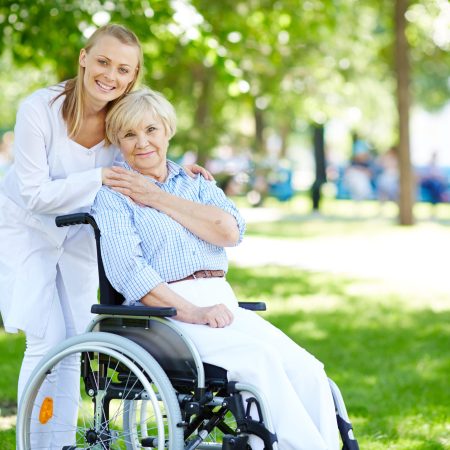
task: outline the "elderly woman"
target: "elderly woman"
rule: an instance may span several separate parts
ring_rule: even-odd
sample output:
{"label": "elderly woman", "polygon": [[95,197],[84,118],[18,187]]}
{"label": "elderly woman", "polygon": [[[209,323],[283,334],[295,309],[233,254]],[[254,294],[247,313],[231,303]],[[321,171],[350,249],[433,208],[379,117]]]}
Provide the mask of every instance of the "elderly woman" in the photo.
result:
{"label": "elderly woman", "polygon": [[[176,118],[172,105],[159,93],[146,88],[129,94],[113,106],[106,118],[107,136],[110,142],[120,147],[129,173],[127,178],[122,175],[115,188],[102,187],[96,198],[93,211],[102,233],[101,248],[107,275],[113,286],[124,295],[127,304],[142,304],[150,306],[171,306],[176,308],[179,327],[195,342],[203,361],[227,369],[229,378],[253,384],[263,392],[268,401],[281,450],[338,449],[339,443],[334,406],[330,389],[322,364],[280,331],[255,313],[240,308],[232,289],[225,278],[228,265],[224,247],[238,245],[244,233],[244,222],[235,206],[213,182],[205,180],[201,175],[192,180],[180,166],[166,158],[170,138],[175,134]],[[263,448],[262,441],[255,437],[251,441],[252,449]]]}

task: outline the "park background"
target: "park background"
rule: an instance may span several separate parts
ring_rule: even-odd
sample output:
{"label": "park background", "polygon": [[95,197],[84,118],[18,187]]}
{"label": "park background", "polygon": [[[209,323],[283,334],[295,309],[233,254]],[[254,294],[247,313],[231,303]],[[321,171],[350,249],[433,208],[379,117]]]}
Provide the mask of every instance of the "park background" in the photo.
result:
{"label": "park background", "polygon": [[[444,200],[431,205],[420,189],[420,175],[435,153],[448,189],[450,158],[450,70],[450,5],[447,0],[259,0],[233,1],[177,0],[169,1],[125,0],[107,1],[61,0],[17,1],[3,0],[0,5],[0,98],[1,174],[10,165],[15,115],[20,100],[36,89],[72,77],[76,72],[78,51],[95,28],[109,22],[121,23],[134,30],[143,44],[145,58],[144,83],[163,92],[176,106],[180,129],[171,144],[170,157],[182,162],[198,161],[211,169],[220,184],[229,188],[249,223],[245,243],[229,252],[231,263],[229,277],[241,300],[265,300],[269,306],[264,316],[323,361],[329,374],[341,388],[362,449],[450,449],[450,296],[447,271],[450,246],[450,205]],[[368,198],[354,199],[341,193],[342,176],[357,152],[361,141],[374,162],[395,147],[398,160],[398,199],[380,203],[375,184]],[[13,449],[16,382],[24,347],[24,337],[0,333],[0,439],[2,450]],[[289,193],[277,190],[289,176]]]}

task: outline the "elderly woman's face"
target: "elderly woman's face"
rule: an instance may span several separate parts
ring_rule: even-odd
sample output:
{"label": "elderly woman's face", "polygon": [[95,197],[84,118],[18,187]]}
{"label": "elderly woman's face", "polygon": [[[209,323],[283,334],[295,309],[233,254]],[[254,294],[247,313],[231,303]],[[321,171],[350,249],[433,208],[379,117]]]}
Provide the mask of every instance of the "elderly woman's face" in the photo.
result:
{"label": "elderly woman's face", "polygon": [[163,123],[160,118],[149,112],[145,115],[143,120],[139,126],[133,129],[119,131],[119,144],[125,160],[132,168],[145,175],[159,179],[166,171],[166,157],[169,140]]}

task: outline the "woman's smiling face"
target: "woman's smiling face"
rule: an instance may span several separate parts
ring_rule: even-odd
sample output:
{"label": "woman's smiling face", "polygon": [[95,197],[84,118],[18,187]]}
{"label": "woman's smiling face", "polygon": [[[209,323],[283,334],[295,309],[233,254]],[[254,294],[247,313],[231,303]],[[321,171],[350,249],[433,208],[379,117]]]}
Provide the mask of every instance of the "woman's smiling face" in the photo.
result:
{"label": "woman's smiling face", "polygon": [[144,115],[141,123],[133,129],[123,130],[119,131],[119,145],[125,160],[131,167],[144,175],[150,176],[160,181],[164,181],[166,174],[166,159],[169,140],[165,127],[161,119],[149,111]]}
{"label": "woman's smiling face", "polygon": [[85,91],[87,101],[94,101],[100,103],[107,103],[118,98],[125,93],[127,88],[137,75],[139,62],[139,48],[134,46],[123,43],[113,36],[105,35],[100,37],[88,52],[84,49],[81,50],[79,60],[80,65],[85,69],[84,73],[83,84]]}

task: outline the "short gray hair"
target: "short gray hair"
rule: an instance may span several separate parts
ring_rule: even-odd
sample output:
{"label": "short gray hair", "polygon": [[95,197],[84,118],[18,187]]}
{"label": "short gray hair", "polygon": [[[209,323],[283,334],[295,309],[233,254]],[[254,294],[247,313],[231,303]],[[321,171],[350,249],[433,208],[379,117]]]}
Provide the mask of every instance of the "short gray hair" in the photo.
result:
{"label": "short gray hair", "polygon": [[119,146],[119,133],[124,130],[135,129],[141,124],[146,114],[151,113],[162,121],[165,131],[169,138],[173,137],[176,131],[176,113],[171,103],[162,94],[147,87],[144,87],[140,89],[127,94],[111,107],[106,116],[106,143]]}

